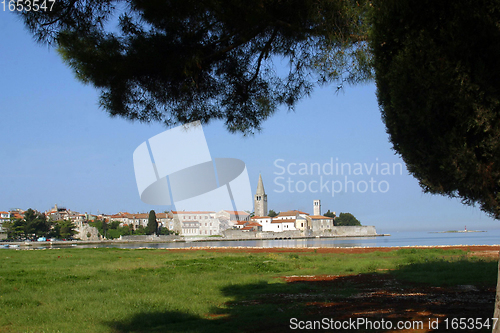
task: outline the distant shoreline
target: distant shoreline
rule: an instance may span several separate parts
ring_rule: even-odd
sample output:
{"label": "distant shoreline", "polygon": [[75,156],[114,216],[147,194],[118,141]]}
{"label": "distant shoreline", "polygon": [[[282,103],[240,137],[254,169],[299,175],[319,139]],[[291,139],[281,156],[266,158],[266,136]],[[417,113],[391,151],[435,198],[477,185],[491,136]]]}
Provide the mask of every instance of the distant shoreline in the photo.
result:
{"label": "distant shoreline", "polygon": [[24,248],[48,245],[66,245],[70,246],[96,244],[128,244],[141,243],[150,244],[158,243],[156,244],[164,243],[186,243],[209,242],[218,242],[222,241],[227,242],[237,241],[270,240],[302,239],[322,239],[326,238],[337,239],[349,238],[372,237],[385,237],[392,236],[389,234],[377,234],[373,235],[352,235],[346,236],[342,235],[334,236],[308,236],[294,237],[272,238],[243,238],[239,239],[233,238],[214,238],[216,237],[195,239],[191,238],[185,239],[161,240],[160,239],[154,240],[122,240],[118,239],[110,240],[110,239],[91,241],[74,240],[70,241],[45,241],[41,242],[33,241],[28,241],[10,242],[0,241],[0,246],[7,245],[16,245]]}
{"label": "distant shoreline", "polygon": [[449,231],[445,231],[431,232],[428,233],[473,233],[486,232],[488,231],[480,230],[450,230]]}

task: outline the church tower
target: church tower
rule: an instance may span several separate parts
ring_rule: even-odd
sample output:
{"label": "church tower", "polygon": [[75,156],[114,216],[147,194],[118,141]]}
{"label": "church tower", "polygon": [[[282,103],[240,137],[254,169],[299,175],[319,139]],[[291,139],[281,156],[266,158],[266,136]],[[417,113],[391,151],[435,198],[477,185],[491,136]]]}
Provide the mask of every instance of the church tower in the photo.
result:
{"label": "church tower", "polygon": [[254,205],[255,213],[254,211],[255,216],[267,216],[268,212],[267,201],[267,196],[265,193],[264,187],[261,175],[259,175],[259,179],[257,188],[256,193],[254,199]]}
{"label": "church tower", "polygon": [[322,215],[321,214],[321,205],[320,200],[314,200],[313,203],[313,215],[318,216]]}

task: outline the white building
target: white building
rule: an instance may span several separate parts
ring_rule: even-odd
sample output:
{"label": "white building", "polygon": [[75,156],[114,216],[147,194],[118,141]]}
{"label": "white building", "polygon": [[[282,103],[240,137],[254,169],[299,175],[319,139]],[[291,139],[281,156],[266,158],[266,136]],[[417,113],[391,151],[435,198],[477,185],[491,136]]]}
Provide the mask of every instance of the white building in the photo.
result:
{"label": "white building", "polygon": [[126,217],[126,222],[122,224],[126,224],[133,227],[134,230],[138,229],[141,226],[145,228],[147,227],[149,217],[149,213],[139,213],[135,214],[127,214]]}
{"label": "white building", "polygon": [[216,213],[212,211],[172,211],[172,214],[174,214],[174,225],[177,221],[180,226],[180,234],[184,236],[205,236],[216,235],[220,234],[220,225],[219,221],[216,217]]}
{"label": "white building", "polygon": [[255,216],[250,219],[253,221],[259,223],[262,227],[262,231],[273,231],[273,228],[271,224],[272,220],[272,218],[268,216]]}
{"label": "white building", "polygon": [[168,213],[157,213],[156,216],[157,220],[159,224],[162,228],[166,228],[172,231],[174,231],[175,227],[174,221],[172,217],[173,217],[173,215]]}
{"label": "white building", "polygon": [[274,218],[271,223],[271,228],[273,229],[269,231],[280,232],[287,231],[296,230],[295,225],[296,218],[287,218],[289,219],[283,218],[279,218],[281,219]]}
{"label": "white building", "polygon": [[[6,232],[3,227],[3,223],[10,221],[11,214],[9,213],[11,212],[1,211],[0,212],[0,234]],[[0,239],[2,238],[0,235]]]}
{"label": "white building", "polygon": [[248,221],[236,221],[235,223],[234,221],[234,225],[233,228],[236,229],[240,229],[240,230],[244,228],[244,227],[247,222]]}
{"label": "white building", "polygon": [[295,223],[295,227],[298,231],[299,230],[303,231],[307,229],[307,223],[308,225],[307,218],[308,214],[299,214],[296,218]]}
{"label": "white building", "polygon": [[258,223],[253,221],[248,221],[250,222],[245,222],[245,224],[243,228],[241,230],[249,232],[250,231],[262,231],[262,225]]}

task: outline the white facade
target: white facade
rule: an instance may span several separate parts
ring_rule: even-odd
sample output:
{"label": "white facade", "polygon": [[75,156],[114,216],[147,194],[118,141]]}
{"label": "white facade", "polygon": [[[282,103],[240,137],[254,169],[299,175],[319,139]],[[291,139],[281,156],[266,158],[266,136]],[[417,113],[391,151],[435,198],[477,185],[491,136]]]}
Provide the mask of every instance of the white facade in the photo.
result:
{"label": "white facade", "polygon": [[313,203],[313,215],[316,216],[320,216],[321,214],[321,204],[320,200],[314,200]]}
{"label": "white facade", "polygon": [[137,214],[128,214],[127,217],[127,222],[124,224],[130,225],[128,226],[132,225],[135,231],[140,226],[141,226],[145,228],[147,227],[149,217],[149,213],[139,213]]}
{"label": "white facade", "polygon": [[157,213],[156,215],[158,223],[162,228],[166,228],[173,232],[174,228],[174,220],[166,213]]}
{"label": "white facade", "polygon": [[305,216],[308,216],[306,215],[302,216],[302,214],[299,214],[295,221],[295,228],[298,230],[304,231],[307,227],[307,220]]}
{"label": "white facade", "polygon": [[295,230],[296,230],[295,225],[295,218],[282,219],[284,218],[278,219],[274,218],[271,223],[271,230],[268,231],[279,232]]}
{"label": "white facade", "polygon": [[220,225],[219,221],[216,217],[216,213],[212,211],[171,211],[174,215],[174,224],[176,219],[180,222],[181,230],[180,234],[184,236],[205,236],[216,235],[220,234]]}
{"label": "white facade", "polygon": [[272,220],[272,218],[268,216],[256,216],[252,217],[252,220],[258,223],[262,226],[262,231],[273,231],[273,228],[271,224]]}
{"label": "white facade", "polygon": [[2,211],[1,213],[0,211],[0,233],[6,232],[5,231],[3,228],[3,223],[9,221],[11,216],[10,212],[6,212]]}

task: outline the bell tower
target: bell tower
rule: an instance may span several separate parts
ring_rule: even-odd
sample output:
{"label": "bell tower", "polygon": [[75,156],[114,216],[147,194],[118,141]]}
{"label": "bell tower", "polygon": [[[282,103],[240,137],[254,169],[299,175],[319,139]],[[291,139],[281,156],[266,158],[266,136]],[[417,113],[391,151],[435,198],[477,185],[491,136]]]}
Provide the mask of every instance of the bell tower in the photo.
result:
{"label": "bell tower", "polygon": [[264,187],[261,175],[259,175],[259,179],[257,188],[256,193],[254,199],[254,207],[255,213],[254,211],[255,216],[267,216],[268,212],[267,201],[267,196],[265,193]]}
{"label": "bell tower", "polygon": [[322,215],[321,214],[321,205],[320,200],[314,200],[313,203],[313,215],[318,216]]}

